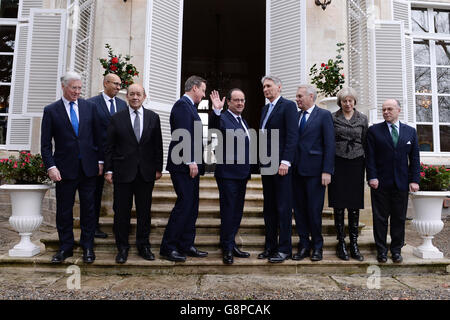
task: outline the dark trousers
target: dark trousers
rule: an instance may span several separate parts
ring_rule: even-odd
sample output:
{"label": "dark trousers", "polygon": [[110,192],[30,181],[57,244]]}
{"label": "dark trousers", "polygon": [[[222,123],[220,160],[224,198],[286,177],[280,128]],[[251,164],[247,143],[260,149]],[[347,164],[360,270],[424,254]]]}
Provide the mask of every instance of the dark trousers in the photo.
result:
{"label": "dark trousers", "polygon": [[194,243],[196,233],[195,224],[198,216],[199,200],[199,175],[192,179],[188,173],[175,173],[171,172],[171,178],[177,197],[175,205],[171,212],[163,237],[161,245],[160,252],[163,255],[167,254],[175,250],[186,252]]}
{"label": "dark trousers", "polygon": [[391,242],[390,249],[391,253],[401,253],[401,249],[404,245],[405,229],[405,225],[408,201],[408,191],[399,191],[397,188],[387,189],[380,188],[376,189],[371,188],[371,198],[373,218],[373,223],[374,237],[378,253],[388,253],[387,241],[388,221],[390,218],[390,230]]}
{"label": "dark trousers", "polygon": [[322,249],[323,245],[322,226],[322,214],[324,202],[325,191],[325,187],[322,185],[321,176],[313,176],[311,177],[301,176],[294,172],[293,181],[294,213],[296,224],[296,229],[300,239],[299,247],[302,247],[308,249]]}
{"label": "dark trousers", "polygon": [[76,191],[78,190],[80,206],[80,223],[81,229],[80,246],[84,249],[93,249],[94,243],[95,224],[94,201],[94,194],[96,177],[87,177],[83,171],[80,163],[80,171],[77,179],[64,179],[56,183],[56,224],[59,237],[60,249],[65,251],[72,250],[74,245],[73,220],[73,209]]}
{"label": "dark trousers", "polygon": [[263,211],[265,226],[265,249],[272,251],[276,251],[288,254],[292,254],[292,242],[291,238],[292,234],[292,174],[289,172],[286,176],[274,175],[262,175],[263,192],[264,200],[264,206]]}
{"label": "dark trousers", "polygon": [[137,220],[136,245],[138,249],[150,245],[149,239],[151,223],[151,215],[152,193],[155,181],[146,182],[142,177],[138,169],[138,173],[134,181],[130,183],[114,183],[114,229],[116,245],[118,249],[126,249],[130,248],[128,239],[129,237],[130,224],[133,196],[135,197],[136,215]]}
{"label": "dark trousers", "polygon": [[104,175],[101,175],[96,178],[96,184],[94,198],[94,209],[96,220],[96,229],[100,228],[99,227],[99,220],[101,208],[101,204],[103,191],[105,179],[104,180]]}
{"label": "dark trousers", "polygon": [[216,176],[220,197],[220,211],[221,221],[220,240],[223,251],[231,251],[236,246],[235,237],[239,229],[243,214],[247,181],[247,179],[233,179],[217,178]]}

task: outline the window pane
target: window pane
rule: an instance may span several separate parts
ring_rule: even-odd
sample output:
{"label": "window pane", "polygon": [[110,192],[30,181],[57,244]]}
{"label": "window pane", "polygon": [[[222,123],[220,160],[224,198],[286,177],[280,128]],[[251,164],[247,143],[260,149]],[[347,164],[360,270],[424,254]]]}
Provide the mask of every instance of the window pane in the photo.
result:
{"label": "window pane", "polygon": [[431,93],[431,68],[425,67],[415,67],[415,79],[416,93]]}
{"label": "window pane", "polygon": [[16,31],[16,27],[14,26],[0,26],[0,52],[14,52],[15,36]]}
{"label": "window pane", "polygon": [[0,86],[0,113],[8,113],[9,108],[10,90],[11,87],[9,86]]}
{"label": "window pane", "polygon": [[438,93],[449,93],[450,95],[450,68],[436,68],[437,72],[437,77]]}
{"label": "window pane", "polygon": [[441,96],[438,98],[439,108],[439,122],[444,123],[442,122],[449,123],[450,123],[450,97],[448,96]]}
{"label": "window pane", "polygon": [[427,9],[420,8],[416,9],[414,7],[411,11],[412,24],[412,28],[413,32],[418,33],[425,33],[429,32],[429,28],[428,15]]}
{"label": "window pane", "polygon": [[426,41],[415,41],[414,44],[414,60],[415,64],[421,64],[430,65],[430,56],[429,41],[424,40]]}
{"label": "window pane", "polygon": [[436,63],[439,65],[450,65],[450,42],[440,41],[436,41]]}
{"label": "window pane", "polygon": [[417,125],[417,131],[419,142],[419,147],[420,151],[434,151],[433,140],[433,133],[432,126],[430,125]]}
{"label": "window pane", "polygon": [[440,127],[440,151],[443,152],[450,152],[450,126],[446,126],[442,125]]}
{"label": "window pane", "polygon": [[441,10],[435,9],[434,11],[435,31],[437,33],[445,33],[450,34],[450,11],[448,10]]}
{"label": "window pane", "polygon": [[12,69],[13,63],[13,56],[11,55],[0,55],[0,82],[11,82]]}
{"label": "window pane", "polygon": [[0,3],[0,18],[17,18],[18,14],[18,10],[19,0],[1,0]]}
{"label": "window pane", "polygon": [[0,116],[0,145],[4,145],[6,144],[7,128],[7,119],[9,119],[5,116]]}
{"label": "window pane", "polygon": [[433,121],[432,114],[432,96],[416,95],[416,121],[419,122],[431,122]]}

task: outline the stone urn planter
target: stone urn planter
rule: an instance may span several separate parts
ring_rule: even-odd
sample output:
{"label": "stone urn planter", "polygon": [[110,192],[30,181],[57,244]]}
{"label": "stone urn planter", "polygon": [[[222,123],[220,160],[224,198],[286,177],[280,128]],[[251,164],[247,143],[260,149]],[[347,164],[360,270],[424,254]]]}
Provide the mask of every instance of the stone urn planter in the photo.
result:
{"label": "stone urn planter", "polygon": [[32,243],[30,239],[33,232],[38,230],[43,220],[43,217],[41,211],[42,201],[46,193],[52,186],[45,184],[6,184],[0,186],[0,190],[4,190],[8,191],[11,200],[12,214],[8,221],[14,229],[18,232],[21,238],[20,242],[9,251],[9,256],[14,257],[31,257],[40,253],[40,247]]}
{"label": "stone urn planter", "polygon": [[333,113],[339,110],[340,109],[338,105],[337,104],[337,97],[328,97],[323,99],[319,102],[319,103],[326,107],[326,109]]}
{"label": "stone urn planter", "polygon": [[438,234],[443,228],[444,224],[441,219],[443,200],[450,195],[450,191],[419,191],[410,194],[415,213],[412,223],[416,230],[420,235],[423,240],[423,244],[413,250],[414,255],[423,259],[436,259],[443,258],[443,253],[432,244],[432,240],[436,234]]}

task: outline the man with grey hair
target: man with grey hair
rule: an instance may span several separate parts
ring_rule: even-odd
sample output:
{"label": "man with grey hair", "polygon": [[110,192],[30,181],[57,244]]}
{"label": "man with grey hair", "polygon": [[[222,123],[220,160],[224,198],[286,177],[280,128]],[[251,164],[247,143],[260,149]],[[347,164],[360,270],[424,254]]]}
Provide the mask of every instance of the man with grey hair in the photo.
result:
{"label": "man with grey hair", "polygon": [[80,97],[82,86],[81,75],[68,71],[61,79],[63,95],[61,99],[45,107],[43,114],[41,129],[41,152],[44,164],[47,169],[50,179],[56,183],[56,223],[60,244],[59,251],[52,257],[52,263],[61,263],[68,257],[73,255],[74,238],[73,229],[73,206],[77,189],[80,199],[80,213],[81,233],[80,244],[83,249],[83,262],[88,263],[94,262],[95,256],[93,248],[94,244],[95,221],[94,206],[94,196],[96,177],[103,173],[103,157],[100,127],[95,111],[95,106]]}
{"label": "man with grey hair", "polygon": [[299,237],[298,253],[293,256],[293,260],[300,260],[310,256],[312,250],[311,261],[318,261],[322,260],[323,239],[322,234],[322,214],[326,186],[331,182],[331,176],[334,172],[335,144],[334,127],[331,113],[327,110],[319,108],[315,103],[317,96],[316,89],[310,85],[299,85],[296,95],[296,100],[298,107],[301,111],[298,121],[298,138],[294,163],[293,184],[294,212],[296,227]]}
{"label": "man with grey hair", "polygon": [[[292,231],[292,170],[291,165],[294,159],[295,147],[298,139],[297,126],[297,113],[295,103],[282,97],[281,92],[282,85],[280,79],[274,76],[266,76],[261,79],[265,98],[270,102],[263,107],[260,128],[267,138],[266,150],[268,157],[279,159],[277,163],[260,164],[262,176],[264,203],[263,211],[265,226],[265,250],[258,255],[258,259],[268,259],[272,263],[280,263],[291,257],[292,251],[291,235]],[[264,174],[265,168],[275,166],[279,170],[274,174]],[[269,154],[273,148],[277,151],[279,157]],[[278,138],[274,141],[278,147],[272,145],[272,136],[276,137],[278,133]]]}
{"label": "man with grey hair", "polygon": [[[121,88],[121,80],[118,75],[110,73],[105,76],[103,82],[104,91],[98,95],[90,98],[86,101],[92,102],[95,106],[95,110],[97,114],[102,134],[102,142],[106,144],[106,137],[107,129],[113,115],[117,112],[127,109],[127,103],[121,99],[117,97],[117,95]],[[99,221],[104,183],[105,180],[103,174],[97,178],[95,194],[95,207],[96,221],[95,238],[106,238],[107,234],[101,231],[99,225]]]}

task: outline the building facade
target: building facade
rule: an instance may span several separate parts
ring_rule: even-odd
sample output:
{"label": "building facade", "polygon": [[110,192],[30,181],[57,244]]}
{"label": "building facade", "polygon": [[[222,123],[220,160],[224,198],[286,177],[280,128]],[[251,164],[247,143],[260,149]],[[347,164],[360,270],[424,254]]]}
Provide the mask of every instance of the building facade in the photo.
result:
{"label": "building facade", "polygon": [[[103,69],[98,59],[107,57],[106,43],[110,44],[115,53],[134,56],[131,61],[141,73],[135,81],[144,85],[148,94],[146,106],[160,114],[166,151],[170,139],[169,116],[172,105],[182,94],[184,80],[193,73],[208,79],[208,90],[217,89],[223,95],[232,87],[242,87],[247,97],[245,116],[253,128],[258,126],[262,107],[265,102],[260,81],[264,74],[278,75],[283,83],[283,96],[294,100],[297,84],[309,82],[309,70],[312,65],[328,61],[336,56],[336,43],[345,42],[344,61],[346,84],[356,89],[359,94],[357,108],[368,116],[371,123],[382,122],[381,105],[386,98],[396,98],[403,104],[401,120],[417,128],[422,162],[450,165],[450,0],[423,1],[393,0],[333,0],[324,11],[311,0],[96,0],[2,0],[0,6],[0,146],[3,151],[28,149],[39,153],[39,133],[43,107],[61,96],[59,76],[70,69],[79,72],[84,80],[83,96],[87,98],[101,92]],[[204,118],[210,106],[206,98],[199,108]]]}

